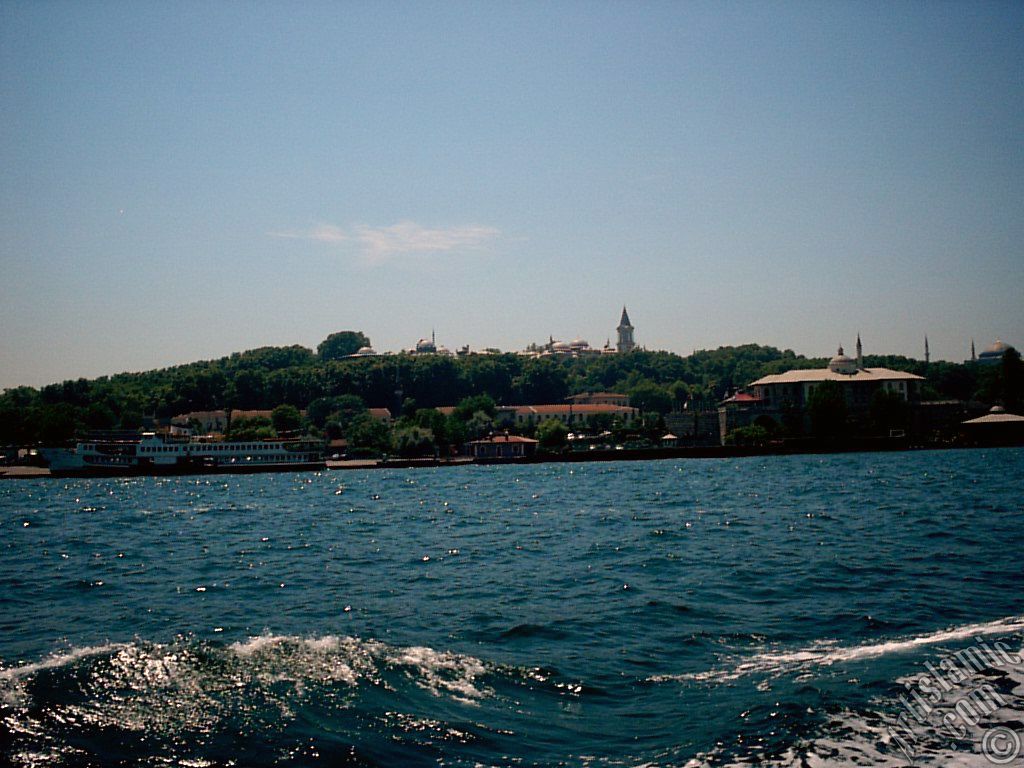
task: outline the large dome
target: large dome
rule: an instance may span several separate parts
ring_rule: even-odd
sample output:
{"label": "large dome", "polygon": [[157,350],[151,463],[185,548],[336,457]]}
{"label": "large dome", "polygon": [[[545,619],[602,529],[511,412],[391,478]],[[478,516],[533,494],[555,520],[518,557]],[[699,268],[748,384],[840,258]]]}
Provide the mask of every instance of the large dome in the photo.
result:
{"label": "large dome", "polygon": [[986,348],[981,354],[981,356],[986,357],[1002,356],[1011,346],[1000,340],[998,338],[994,343]]}

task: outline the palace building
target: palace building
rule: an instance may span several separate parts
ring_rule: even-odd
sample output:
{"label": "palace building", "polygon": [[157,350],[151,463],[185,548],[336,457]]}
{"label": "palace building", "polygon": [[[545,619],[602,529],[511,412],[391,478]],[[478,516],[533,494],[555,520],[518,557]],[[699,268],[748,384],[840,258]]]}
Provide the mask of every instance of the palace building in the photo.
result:
{"label": "palace building", "polygon": [[890,392],[905,401],[916,402],[920,400],[920,387],[925,378],[911,373],[884,368],[869,368],[864,365],[861,340],[858,334],[855,359],[847,356],[841,346],[825,368],[817,369],[797,369],[762,377],[719,405],[720,437],[724,441],[727,434],[738,427],[748,426],[764,416],[781,423],[784,413],[801,413],[806,418],[808,404],[813,391],[824,382],[835,382],[842,390],[851,422],[862,423],[866,421],[872,399],[878,391]]}
{"label": "palace building", "polygon": [[624,305],[619,325],[617,328],[618,342],[616,346],[611,346],[610,337],[602,348],[593,347],[585,340],[578,337],[571,341],[556,340],[550,335],[548,342],[539,344],[531,344],[519,354],[531,357],[546,357],[550,356],[565,357],[580,357],[594,355],[611,355],[633,351],[636,347],[633,336],[634,328],[630,322],[628,314]]}
{"label": "palace building", "polygon": [[846,397],[848,407],[852,409],[866,408],[876,391],[883,390],[897,394],[905,400],[918,400],[920,383],[925,379],[914,374],[885,368],[868,368],[864,366],[861,343],[858,335],[856,359],[845,356],[842,346],[824,369],[791,370],[784,373],[766,376],[753,382],[748,386],[754,399],[760,401],[766,406],[779,406],[785,402],[800,409],[804,407],[815,387],[821,382],[832,381],[840,384]]}

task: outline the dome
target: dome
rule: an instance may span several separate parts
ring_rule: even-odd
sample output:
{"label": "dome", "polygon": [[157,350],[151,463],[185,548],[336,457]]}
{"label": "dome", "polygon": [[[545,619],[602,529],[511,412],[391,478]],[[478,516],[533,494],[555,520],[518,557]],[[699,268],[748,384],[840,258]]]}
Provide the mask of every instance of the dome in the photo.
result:
{"label": "dome", "polygon": [[572,346],[569,342],[562,341],[558,341],[552,345],[552,349],[556,351],[567,351],[571,350]]}
{"label": "dome", "polygon": [[845,355],[841,345],[836,354],[830,361],[828,365],[829,370],[836,373],[849,374],[857,373],[857,364],[855,360]]}
{"label": "dome", "polygon": [[430,339],[423,338],[418,341],[416,345],[416,352],[434,352],[436,349],[434,342]]}
{"label": "dome", "polygon": [[372,356],[378,354],[369,346],[364,346],[359,349],[356,354],[360,356]]}
{"label": "dome", "polygon": [[977,356],[977,363],[984,365],[998,365],[1006,352],[1014,348],[1013,346],[998,339]]}
{"label": "dome", "polygon": [[585,340],[578,337],[569,344],[573,348],[584,348],[589,347],[589,343]]}
{"label": "dome", "polygon": [[980,356],[985,357],[993,357],[997,356],[1001,357],[1011,346],[1000,340],[998,338],[993,344],[989,346],[982,352]]}

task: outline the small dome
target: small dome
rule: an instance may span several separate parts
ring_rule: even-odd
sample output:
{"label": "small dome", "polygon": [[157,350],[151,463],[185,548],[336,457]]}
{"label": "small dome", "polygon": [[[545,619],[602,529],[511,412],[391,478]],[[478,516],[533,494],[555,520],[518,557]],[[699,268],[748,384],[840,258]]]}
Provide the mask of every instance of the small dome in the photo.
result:
{"label": "small dome", "polygon": [[575,349],[580,348],[585,348],[589,347],[589,343],[585,340],[578,337],[570,343],[571,348]]}
{"label": "small dome", "polygon": [[997,414],[1006,412],[1004,407],[1000,405],[995,405],[990,409],[990,413]]}
{"label": "small dome", "polygon": [[369,346],[365,346],[360,348],[356,354],[363,356],[369,356],[376,355],[376,352]]}
{"label": "small dome", "polygon": [[416,345],[416,352],[434,352],[436,349],[434,342],[430,339],[423,338],[418,341]]}
{"label": "small dome", "polygon": [[836,354],[830,361],[828,365],[829,370],[836,373],[849,374],[857,373],[857,364],[855,360],[845,355],[841,345]]}
{"label": "small dome", "polygon": [[568,342],[563,341],[559,341],[552,344],[552,349],[558,351],[567,351],[571,349],[572,345]]}

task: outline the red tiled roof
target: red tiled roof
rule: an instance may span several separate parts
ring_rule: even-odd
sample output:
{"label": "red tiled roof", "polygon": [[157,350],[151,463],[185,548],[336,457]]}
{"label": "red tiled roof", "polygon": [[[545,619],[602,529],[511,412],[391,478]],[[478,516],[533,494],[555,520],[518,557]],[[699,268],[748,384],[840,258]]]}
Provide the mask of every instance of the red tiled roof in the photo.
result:
{"label": "red tiled roof", "polygon": [[571,413],[580,414],[607,413],[635,413],[637,409],[627,406],[604,404],[543,404],[537,405],[510,406],[499,410],[512,410],[517,413],[544,415],[567,414]]}
{"label": "red tiled roof", "polygon": [[761,402],[761,399],[747,393],[740,392],[723,401],[727,403],[733,402],[738,403],[748,403]]}

